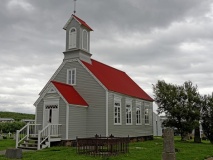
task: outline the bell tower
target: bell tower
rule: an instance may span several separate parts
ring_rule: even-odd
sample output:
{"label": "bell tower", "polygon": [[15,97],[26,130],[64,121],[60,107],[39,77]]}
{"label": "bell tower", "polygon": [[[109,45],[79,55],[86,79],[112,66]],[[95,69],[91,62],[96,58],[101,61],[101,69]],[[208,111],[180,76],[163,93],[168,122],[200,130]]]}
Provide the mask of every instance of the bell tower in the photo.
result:
{"label": "bell tower", "polygon": [[62,29],[66,30],[66,48],[64,54],[64,60],[78,58],[89,63],[91,63],[90,56],[91,58],[90,49],[90,31],[93,31],[91,27],[88,26],[86,22],[79,18],[75,15],[73,14]]}

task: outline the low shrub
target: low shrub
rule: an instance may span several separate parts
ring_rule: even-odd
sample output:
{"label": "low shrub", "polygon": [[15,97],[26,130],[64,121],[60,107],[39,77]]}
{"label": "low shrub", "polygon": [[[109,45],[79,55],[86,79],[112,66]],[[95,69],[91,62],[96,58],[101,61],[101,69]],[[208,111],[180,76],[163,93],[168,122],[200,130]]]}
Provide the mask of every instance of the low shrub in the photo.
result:
{"label": "low shrub", "polygon": [[4,133],[10,133],[8,132],[12,133],[15,133],[17,129],[18,130],[20,129],[26,124],[23,122],[14,121],[16,122],[12,122],[0,123],[0,131]]}

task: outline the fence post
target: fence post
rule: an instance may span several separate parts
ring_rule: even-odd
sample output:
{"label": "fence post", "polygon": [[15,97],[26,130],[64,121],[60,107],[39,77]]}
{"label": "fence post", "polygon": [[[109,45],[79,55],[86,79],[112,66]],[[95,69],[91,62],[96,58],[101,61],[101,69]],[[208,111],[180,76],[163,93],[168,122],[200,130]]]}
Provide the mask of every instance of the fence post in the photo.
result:
{"label": "fence post", "polygon": [[48,140],[49,144],[48,147],[50,147],[50,137],[52,129],[52,127],[54,126],[50,125],[48,127]]}
{"label": "fence post", "polygon": [[76,135],[76,153],[78,153],[78,137]]}
{"label": "fence post", "polygon": [[19,136],[19,130],[17,130],[16,133],[16,148],[18,148]]}
{"label": "fence post", "polygon": [[29,122],[27,125],[27,141],[29,138]]}
{"label": "fence post", "polygon": [[40,130],[38,130],[38,140],[37,144],[38,142],[37,150],[40,150],[40,139],[41,133],[40,135]]}
{"label": "fence post", "polygon": [[128,134],[128,137],[126,145],[127,146],[126,153],[129,153],[129,148],[130,138]]}

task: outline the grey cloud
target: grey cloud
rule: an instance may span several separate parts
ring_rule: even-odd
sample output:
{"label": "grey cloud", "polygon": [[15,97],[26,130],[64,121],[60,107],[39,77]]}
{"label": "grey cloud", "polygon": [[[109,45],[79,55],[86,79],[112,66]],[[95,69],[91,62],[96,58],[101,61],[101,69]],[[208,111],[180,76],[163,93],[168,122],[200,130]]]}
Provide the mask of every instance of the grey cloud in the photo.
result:
{"label": "grey cloud", "polygon": [[[77,15],[88,23],[95,30],[91,34],[91,46],[92,58],[112,66],[121,66],[120,69],[126,72],[147,92],[152,96],[152,84],[156,83],[158,79],[166,79],[168,82],[182,84],[185,80],[190,80],[197,84],[202,93],[207,93],[213,90],[211,79],[213,75],[212,67],[213,19],[205,15],[211,11],[212,0],[200,1],[202,0],[147,0],[109,0],[105,1],[95,0],[77,0]],[[69,0],[20,0],[19,3],[28,3],[28,8],[23,8],[23,6],[8,7],[8,3],[13,0],[2,0],[0,7],[0,79],[0,110],[7,110],[34,113],[33,103],[37,98],[40,91],[61,63],[63,58],[63,52],[65,48],[65,32],[62,28],[73,12],[73,2]]]}

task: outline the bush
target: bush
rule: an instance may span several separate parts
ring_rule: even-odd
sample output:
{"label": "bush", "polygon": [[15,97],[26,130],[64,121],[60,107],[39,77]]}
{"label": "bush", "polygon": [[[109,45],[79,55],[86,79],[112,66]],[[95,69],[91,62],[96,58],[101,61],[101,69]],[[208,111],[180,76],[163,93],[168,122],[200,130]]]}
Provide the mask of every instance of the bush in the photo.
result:
{"label": "bush", "polygon": [[0,131],[2,131],[4,133],[10,133],[8,132],[12,133],[15,133],[17,129],[18,131],[20,129],[26,124],[24,122],[20,122],[14,121],[16,122],[12,122],[0,123]]}

